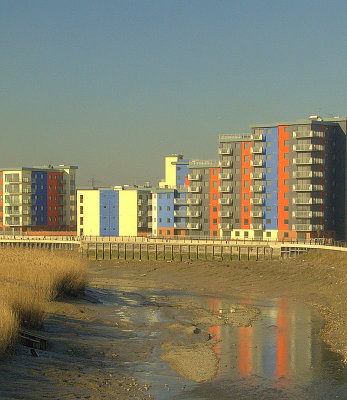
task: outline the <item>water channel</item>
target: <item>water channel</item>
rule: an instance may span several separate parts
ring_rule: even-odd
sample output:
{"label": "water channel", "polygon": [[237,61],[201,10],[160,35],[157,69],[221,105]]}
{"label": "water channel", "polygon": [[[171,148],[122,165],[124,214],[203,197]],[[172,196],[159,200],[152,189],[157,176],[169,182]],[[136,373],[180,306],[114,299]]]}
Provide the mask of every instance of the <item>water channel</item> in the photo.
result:
{"label": "water channel", "polygon": [[[260,399],[303,399],[311,400],[343,399],[347,393],[346,374],[340,357],[331,352],[318,335],[324,323],[313,311],[303,304],[289,301],[285,296],[276,299],[264,300],[253,298],[219,298],[213,295],[194,296],[179,291],[157,290],[150,291],[142,289],[132,288],[114,290],[105,288],[92,290],[107,310],[109,320],[115,315],[123,321],[138,328],[126,330],[133,341],[152,342],[154,347],[148,360],[131,362],[126,366],[140,382],[150,384],[150,392],[155,399],[172,400],[184,399],[189,400]],[[212,325],[207,328],[215,343],[213,350],[218,360],[218,372],[211,381],[198,383],[185,379],[169,368],[168,364],[160,358],[161,351],[160,338],[163,333],[162,327],[167,323],[187,320],[187,314],[180,309],[171,312],[170,303],[176,301],[194,303],[209,311],[217,318],[219,314],[232,309],[236,304],[257,307],[261,314],[247,327],[236,327],[229,325]],[[108,368],[113,369],[111,363]]]}

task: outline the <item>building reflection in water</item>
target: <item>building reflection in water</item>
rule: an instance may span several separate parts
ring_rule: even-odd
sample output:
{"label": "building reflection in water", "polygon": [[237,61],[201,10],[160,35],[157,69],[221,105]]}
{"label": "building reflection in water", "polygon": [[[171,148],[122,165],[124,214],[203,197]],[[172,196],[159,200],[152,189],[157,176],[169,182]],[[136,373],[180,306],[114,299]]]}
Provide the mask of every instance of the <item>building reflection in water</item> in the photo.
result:
{"label": "building reflection in water", "polygon": [[[211,326],[209,331],[218,343],[214,346],[214,350],[220,361],[219,377],[226,376],[250,377],[255,376],[274,379],[277,384],[283,387],[287,385],[288,379],[300,375],[300,379],[312,380],[315,369],[315,363],[320,364],[323,351],[321,341],[313,341],[314,333],[319,327],[319,322],[313,319],[310,310],[301,304],[289,303],[283,299],[267,302],[261,308],[261,316],[248,327],[233,327],[229,325]],[[209,302],[209,309],[217,317],[220,310],[226,311],[232,306],[225,301],[211,298]],[[247,305],[248,301],[241,304]]]}

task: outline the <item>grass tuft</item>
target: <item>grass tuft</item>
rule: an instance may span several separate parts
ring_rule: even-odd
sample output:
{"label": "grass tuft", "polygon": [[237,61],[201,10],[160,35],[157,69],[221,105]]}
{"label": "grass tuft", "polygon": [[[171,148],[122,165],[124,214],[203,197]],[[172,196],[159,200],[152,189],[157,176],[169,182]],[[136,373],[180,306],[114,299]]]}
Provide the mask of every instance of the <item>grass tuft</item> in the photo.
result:
{"label": "grass tuft", "polygon": [[83,291],[86,284],[86,263],[79,255],[68,252],[58,252],[54,253],[43,250],[11,249],[0,249],[0,354],[4,353],[14,343],[19,327],[33,328],[37,329],[42,327],[45,317],[46,303],[62,296],[76,296],[79,292]]}

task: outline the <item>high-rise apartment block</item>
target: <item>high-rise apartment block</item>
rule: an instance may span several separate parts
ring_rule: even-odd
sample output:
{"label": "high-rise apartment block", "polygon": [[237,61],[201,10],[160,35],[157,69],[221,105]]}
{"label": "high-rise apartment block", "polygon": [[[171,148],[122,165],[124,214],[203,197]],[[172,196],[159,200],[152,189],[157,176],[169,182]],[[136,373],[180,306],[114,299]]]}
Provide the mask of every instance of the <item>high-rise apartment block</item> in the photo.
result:
{"label": "high-rise apartment block", "polygon": [[69,230],[76,229],[76,205],[75,176],[77,167],[71,166],[61,165],[57,166],[34,167],[30,168],[26,167],[0,170],[0,233],[5,234],[18,234],[42,231],[50,231]]}
{"label": "high-rise apartment block", "polygon": [[103,215],[101,199],[96,207],[99,229],[86,228],[88,224],[82,203],[78,204],[79,233],[92,234],[126,235],[150,234],[156,236],[220,237],[227,239],[278,240],[301,240],[319,236],[345,239],[347,230],[346,135],[347,122],[346,118],[323,119],[314,115],[307,119],[288,122],[253,125],[250,133],[219,135],[218,160],[186,160],[179,153],[165,156],[165,179],[159,183],[159,188],[147,188],[147,202],[143,203],[147,209],[139,210],[138,206],[143,201],[138,197],[133,203],[119,201],[119,216],[127,210],[137,216],[144,215],[143,230],[138,218],[132,230],[105,229],[100,218],[108,221],[108,215]]}

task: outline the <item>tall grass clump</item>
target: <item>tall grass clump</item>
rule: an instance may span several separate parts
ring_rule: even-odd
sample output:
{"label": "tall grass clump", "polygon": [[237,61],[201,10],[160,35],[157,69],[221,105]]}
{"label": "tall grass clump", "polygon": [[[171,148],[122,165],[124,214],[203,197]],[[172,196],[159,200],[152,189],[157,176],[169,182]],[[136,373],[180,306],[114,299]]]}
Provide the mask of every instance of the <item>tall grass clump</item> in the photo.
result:
{"label": "tall grass clump", "polygon": [[74,296],[83,290],[86,284],[86,263],[79,255],[68,252],[57,252],[53,253],[45,250],[11,249],[0,249],[0,354],[4,352],[13,342],[20,327],[33,328],[41,328],[45,317],[45,305],[58,297],[67,296]]}

